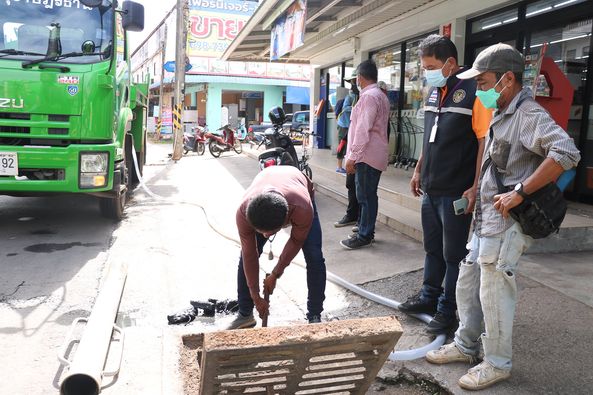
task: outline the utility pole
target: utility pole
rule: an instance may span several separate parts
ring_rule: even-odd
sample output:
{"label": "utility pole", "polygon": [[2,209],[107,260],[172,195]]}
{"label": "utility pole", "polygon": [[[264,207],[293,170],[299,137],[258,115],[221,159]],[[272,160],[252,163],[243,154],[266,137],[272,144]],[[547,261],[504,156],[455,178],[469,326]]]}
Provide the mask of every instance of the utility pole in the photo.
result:
{"label": "utility pole", "polygon": [[180,160],[182,156],[183,146],[183,135],[182,122],[184,95],[186,56],[186,45],[187,25],[186,21],[187,5],[187,0],[177,0],[176,29],[176,46],[175,69],[175,105],[173,111],[174,141],[172,159],[176,161]]}
{"label": "utility pole", "polygon": [[164,107],[164,91],[165,71],[164,66],[166,58],[167,31],[167,25],[165,20],[164,27],[164,36],[161,42],[161,78],[159,90],[159,120],[157,128],[157,135],[159,141],[161,139],[162,123]]}

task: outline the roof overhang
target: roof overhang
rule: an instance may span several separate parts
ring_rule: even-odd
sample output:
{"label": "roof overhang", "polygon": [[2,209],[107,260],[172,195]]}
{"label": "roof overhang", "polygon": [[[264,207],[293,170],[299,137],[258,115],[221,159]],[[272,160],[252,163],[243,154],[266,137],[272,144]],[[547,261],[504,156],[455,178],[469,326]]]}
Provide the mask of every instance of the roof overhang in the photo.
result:
{"label": "roof overhang", "polygon": [[[346,41],[395,18],[399,18],[433,1],[433,0],[307,0],[307,7],[306,31],[304,45],[285,55],[279,60],[280,62],[307,63],[317,55],[334,47]],[[270,61],[270,55],[271,27],[274,21],[292,4],[293,0],[263,0],[241,31],[223,54],[222,59],[234,61]]]}

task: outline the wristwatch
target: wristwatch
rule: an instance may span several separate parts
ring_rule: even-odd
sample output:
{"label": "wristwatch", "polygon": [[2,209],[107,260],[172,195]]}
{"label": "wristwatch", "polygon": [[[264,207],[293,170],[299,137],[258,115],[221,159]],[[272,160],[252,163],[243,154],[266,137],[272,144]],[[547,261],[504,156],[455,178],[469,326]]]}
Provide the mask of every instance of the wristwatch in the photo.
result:
{"label": "wristwatch", "polygon": [[523,186],[522,182],[520,182],[516,184],[514,188],[514,191],[522,197],[525,198],[527,198],[528,195],[524,192],[523,187]]}

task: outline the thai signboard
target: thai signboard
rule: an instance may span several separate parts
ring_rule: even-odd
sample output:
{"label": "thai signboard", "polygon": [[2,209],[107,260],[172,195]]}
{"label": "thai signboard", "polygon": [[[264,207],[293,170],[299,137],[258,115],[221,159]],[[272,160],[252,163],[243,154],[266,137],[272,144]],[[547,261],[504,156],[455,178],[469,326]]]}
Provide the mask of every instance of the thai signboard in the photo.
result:
{"label": "thai signboard", "polygon": [[187,37],[187,54],[191,57],[196,57],[219,58],[242,29],[247,21],[257,8],[259,2],[251,1],[227,0],[189,0],[189,21],[190,25]]}
{"label": "thai signboard", "polygon": [[309,81],[311,77],[311,69],[309,65],[303,64],[268,63],[258,62],[238,62],[232,61],[226,62],[218,59],[206,58],[190,58],[191,68],[187,73],[188,75],[195,74],[220,75],[236,77],[269,78],[285,80],[302,81]]}
{"label": "thai signboard", "polygon": [[295,0],[293,4],[274,22],[271,32],[270,56],[271,60],[277,60],[285,54],[303,45],[304,41],[306,14],[306,0]]}

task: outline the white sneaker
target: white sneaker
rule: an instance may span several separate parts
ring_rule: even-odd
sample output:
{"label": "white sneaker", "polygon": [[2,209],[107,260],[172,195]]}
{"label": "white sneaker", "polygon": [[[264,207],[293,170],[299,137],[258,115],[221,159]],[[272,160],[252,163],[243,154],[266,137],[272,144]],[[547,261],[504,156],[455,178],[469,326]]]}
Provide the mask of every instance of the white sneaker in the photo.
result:
{"label": "white sneaker", "polygon": [[477,358],[473,356],[464,353],[456,346],[455,342],[453,342],[442,346],[437,350],[430,351],[426,354],[426,358],[428,362],[435,364],[445,364],[455,362],[462,362],[473,363],[477,362]]}
{"label": "white sneaker", "polygon": [[501,381],[508,379],[511,375],[509,371],[496,368],[491,365],[487,361],[483,361],[482,363],[468,370],[468,373],[461,377],[458,382],[459,386],[464,389],[471,390],[481,390]]}

